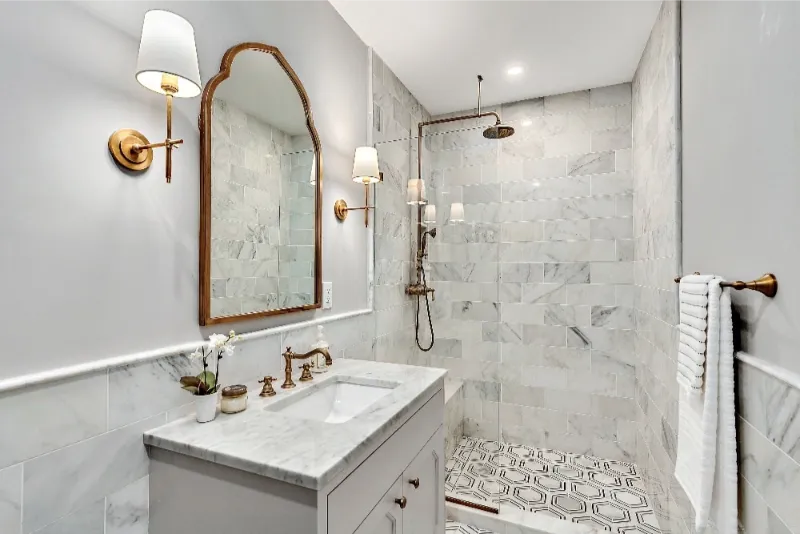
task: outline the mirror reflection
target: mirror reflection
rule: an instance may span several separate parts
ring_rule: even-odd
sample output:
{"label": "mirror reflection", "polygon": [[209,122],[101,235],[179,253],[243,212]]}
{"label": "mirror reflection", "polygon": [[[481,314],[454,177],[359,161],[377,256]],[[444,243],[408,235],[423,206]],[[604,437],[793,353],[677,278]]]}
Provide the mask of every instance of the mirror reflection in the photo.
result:
{"label": "mirror reflection", "polygon": [[274,56],[263,51],[246,49],[235,55],[229,76],[213,90],[211,127],[210,300],[210,318],[216,318],[315,305],[316,299],[316,204],[318,173],[316,166],[314,144],[306,119],[306,108],[292,80]]}

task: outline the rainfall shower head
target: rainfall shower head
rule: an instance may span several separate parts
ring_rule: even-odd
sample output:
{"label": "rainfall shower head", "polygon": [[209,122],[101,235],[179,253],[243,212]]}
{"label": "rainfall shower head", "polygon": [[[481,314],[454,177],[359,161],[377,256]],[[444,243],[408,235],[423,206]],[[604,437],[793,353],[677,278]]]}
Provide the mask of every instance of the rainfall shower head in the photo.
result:
{"label": "rainfall shower head", "polygon": [[509,137],[513,135],[515,131],[513,127],[505,125],[502,125],[499,121],[495,124],[487,128],[483,131],[483,137],[490,139],[504,139]]}
{"label": "rainfall shower head", "polygon": [[[499,116],[495,113],[493,113],[497,119],[496,123],[483,131],[483,137],[490,139],[504,139],[509,137],[514,134],[514,128],[513,127],[501,124]],[[483,79],[481,75],[477,75],[478,85],[478,109],[477,114],[481,116],[481,87]]]}

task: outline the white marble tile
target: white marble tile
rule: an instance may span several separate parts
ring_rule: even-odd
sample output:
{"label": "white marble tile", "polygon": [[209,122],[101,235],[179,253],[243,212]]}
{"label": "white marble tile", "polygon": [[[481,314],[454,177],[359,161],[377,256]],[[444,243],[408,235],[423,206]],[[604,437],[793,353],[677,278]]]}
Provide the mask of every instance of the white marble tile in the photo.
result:
{"label": "white marble tile", "polygon": [[533,284],[523,284],[522,302],[526,304],[566,304],[566,288],[563,284],[557,283],[537,283]]}
{"label": "white marble tile", "polygon": [[587,197],[590,193],[590,178],[585,176],[573,177],[556,178],[526,182],[503,183],[502,188],[502,198],[504,202],[512,202],[579,197]]}
{"label": "white marble tile", "polygon": [[23,492],[23,529],[25,533],[37,530],[70,513],[96,501],[147,475],[149,462],[146,450],[142,440],[142,433],[167,421],[163,414],[66,447],[34,459],[25,464]]}
{"label": "white marble tile", "polygon": [[470,302],[452,302],[452,317],[459,320],[478,321],[497,321],[499,318],[499,308],[497,304],[489,302]]}
{"label": "white marble tile", "polygon": [[608,106],[617,106],[631,104],[632,88],[630,83],[624,83],[615,85],[591,89],[590,92],[590,104],[592,108]]}
{"label": "white marble tile", "polygon": [[633,180],[630,171],[617,171],[617,172],[595,175],[591,176],[591,195],[631,195],[633,192]]}
{"label": "white marble tile", "polygon": [[[562,177],[567,176],[567,156],[556,157],[543,159],[526,159],[523,163],[523,168],[522,175],[525,180],[530,181]],[[504,181],[513,181],[511,180],[501,180]]]}
{"label": "white marble tile", "polygon": [[633,262],[593,262],[590,267],[591,279],[593,283],[606,284],[631,284],[634,282],[633,269]]}
{"label": "white marble tile", "polygon": [[574,220],[563,220],[545,221],[543,234],[544,240],[551,241],[563,241],[586,240],[590,239],[590,221],[586,219],[576,219]]}
{"label": "white marble tile", "polygon": [[148,534],[149,520],[149,475],[123,488],[107,497],[105,509],[105,519],[106,523],[105,534]]}
{"label": "white marble tile", "polygon": [[796,461],[800,462],[800,391],[744,362],[740,362],[737,366],[738,375],[737,406],[742,417]]}
{"label": "white marble tile", "polygon": [[504,122],[518,121],[527,118],[540,117],[544,112],[544,101],[543,97],[515,102],[502,104],[501,109],[501,116]]}
{"label": "white marble tile", "polygon": [[567,295],[566,304],[611,305],[616,304],[615,289],[613,285],[591,284],[576,284],[567,286]]}
{"label": "white marble tile", "polygon": [[556,347],[566,346],[566,328],[562,326],[523,325],[523,340],[525,344],[532,345]]}
{"label": "white marble tile", "polygon": [[82,507],[59,519],[53,523],[35,532],[37,534],[104,534],[104,506],[105,500],[102,498],[92,503]]}
{"label": "white marble tile", "polygon": [[543,237],[543,223],[540,221],[531,221],[527,222],[509,222],[501,224],[501,240],[504,242],[519,242],[540,241]]}
{"label": "white marble tile", "polygon": [[0,426],[4,429],[0,436],[0,468],[14,464],[97,435],[106,430],[107,382],[106,371],[94,374],[41,385],[0,395]]}
{"label": "white marble tile", "polygon": [[[198,374],[202,369],[202,365],[197,361],[193,361],[184,355],[176,355],[147,362],[126,366],[109,371],[108,412],[109,429],[112,430],[181,406],[191,401],[191,394],[180,388],[179,380],[181,376]],[[223,365],[228,362],[223,360]]]}
{"label": "white marble tile", "polygon": [[581,219],[599,217],[615,217],[616,210],[615,199],[611,197],[588,197],[582,198],[545,200],[522,203],[524,220],[561,219]]}
{"label": "white marble tile", "polygon": [[579,91],[544,97],[544,110],[545,114],[554,114],[573,113],[588,110],[590,101],[589,95],[589,91]]}
{"label": "white marble tile", "polygon": [[590,234],[591,239],[630,239],[633,235],[633,220],[630,216],[625,218],[592,219],[590,222],[591,225]]}
{"label": "white marble tile", "polygon": [[501,311],[501,319],[506,322],[524,325],[525,324],[544,325],[544,307],[534,304],[519,304],[514,303],[503,305]]}
{"label": "white marble tile", "polygon": [[626,127],[603,131],[596,132],[592,132],[591,139],[591,150],[595,152],[630,148],[632,143],[631,127]]}
{"label": "white marble tile", "polygon": [[800,531],[800,510],[797,506],[796,496],[800,488],[800,465],[793,460],[748,423],[740,418],[738,423],[742,475],[763,497],[768,506],[776,512],[792,532]]}
{"label": "white marble tile", "polygon": [[613,172],[615,169],[615,153],[611,151],[604,152],[600,151],[595,151],[588,154],[576,154],[568,156],[567,167],[567,171],[569,176],[588,175],[599,174]]}
{"label": "white marble tile", "polygon": [[567,263],[544,263],[543,281],[547,283],[582,284],[587,284],[590,280],[590,264],[587,262],[571,262]]}
{"label": "white marble tile", "polygon": [[560,156],[575,154],[584,154],[591,151],[591,134],[588,132],[571,132],[550,137],[544,139],[544,148],[542,157],[549,158]]}
{"label": "white marble tile", "polygon": [[517,283],[537,283],[543,281],[543,263],[500,263],[500,276],[502,282]]}
{"label": "white marble tile", "polygon": [[22,464],[20,464],[0,470],[0,532],[7,534],[20,534],[21,525],[22,495],[22,472],[23,468]]}
{"label": "white marble tile", "polygon": [[631,329],[635,328],[634,314],[631,308],[616,306],[592,306],[591,311],[591,326],[616,329]]}
{"label": "white marble tile", "polygon": [[482,204],[499,202],[501,198],[501,186],[498,184],[486,184],[484,185],[469,185],[463,187],[463,193],[462,202],[465,204]]}
{"label": "white marble tile", "polygon": [[593,308],[587,305],[581,306],[575,306],[556,304],[543,304],[544,310],[544,325],[573,326],[585,327],[590,325],[591,320],[590,312]]}

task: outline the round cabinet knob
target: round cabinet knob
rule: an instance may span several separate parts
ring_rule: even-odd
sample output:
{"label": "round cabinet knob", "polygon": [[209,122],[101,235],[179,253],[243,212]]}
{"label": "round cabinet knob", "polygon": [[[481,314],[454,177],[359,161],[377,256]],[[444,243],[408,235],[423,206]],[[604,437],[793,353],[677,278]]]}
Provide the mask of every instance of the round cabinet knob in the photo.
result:
{"label": "round cabinet knob", "polygon": [[407,504],[407,500],[405,496],[403,496],[403,497],[395,499],[395,503],[399,505],[401,509],[405,509]]}
{"label": "round cabinet knob", "polygon": [[418,478],[414,478],[407,481],[416,489],[418,489],[420,484],[420,479]]}

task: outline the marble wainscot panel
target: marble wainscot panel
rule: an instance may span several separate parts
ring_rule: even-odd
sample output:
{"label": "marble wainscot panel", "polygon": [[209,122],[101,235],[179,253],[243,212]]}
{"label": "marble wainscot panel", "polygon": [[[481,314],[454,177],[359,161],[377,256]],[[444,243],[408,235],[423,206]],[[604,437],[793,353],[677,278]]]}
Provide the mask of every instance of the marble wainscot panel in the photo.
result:
{"label": "marble wainscot panel", "polygon": [[[299,385],[294,389],[271,398],[253,397],[247,411],[231,416],[222,416],[210,423],[199,425],[190,417],[144,432],[144,443],[156,447],[312,489],[321,489],[364,452],[387,438],[395,429],[396,424],[443,387],[446,370],[385,363],[341,360],[336,362],[324,379]],[[333,424],[287,416],[270,409],[329,383],[344,377],[352,381],[364,380],[387,384],[398,384],[391,392],[348,421]]]}
{"label": "marble wainscot panel", "polygon": [[800,377],[782,369],[773,374],[760,369],[748,362],[758,362],[753,356],[740,354],[740,360],[737,364],[737,434],[740,451],[740,521],[746,533],[751,534],[762,532],[781,534],[800,534],[800,511],[797,506],[797,496],[800,491]]}

